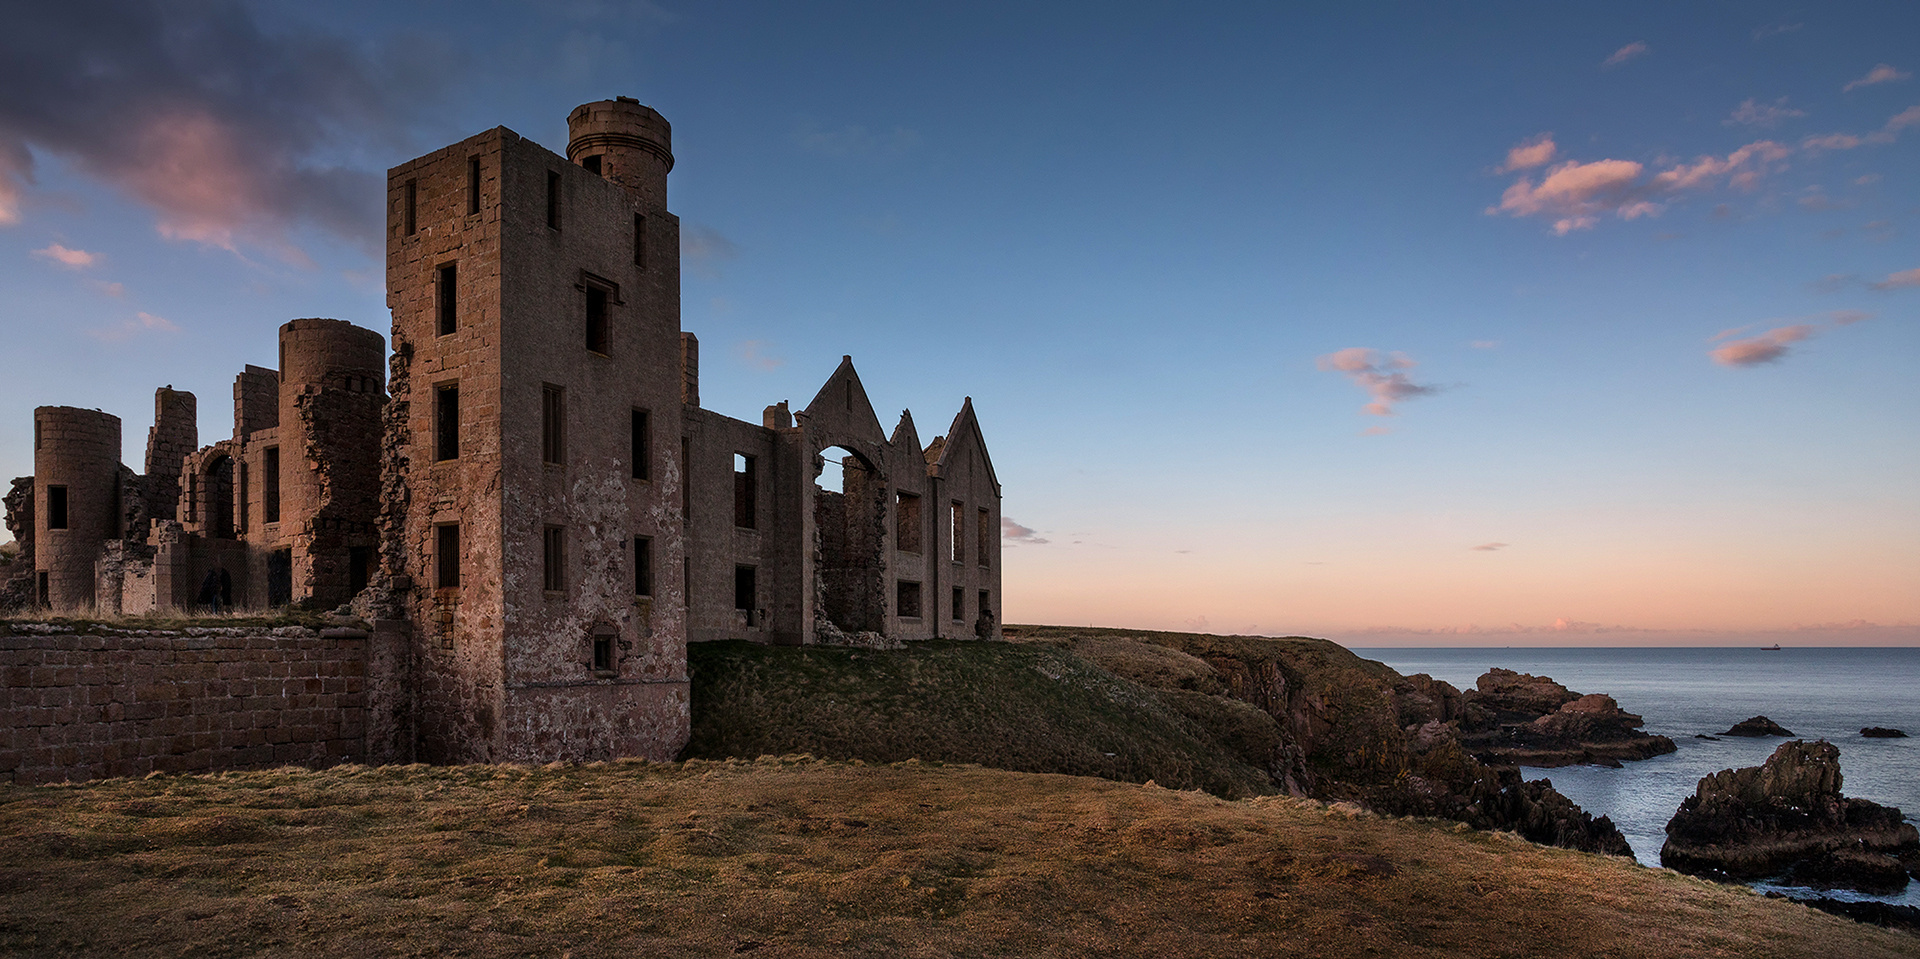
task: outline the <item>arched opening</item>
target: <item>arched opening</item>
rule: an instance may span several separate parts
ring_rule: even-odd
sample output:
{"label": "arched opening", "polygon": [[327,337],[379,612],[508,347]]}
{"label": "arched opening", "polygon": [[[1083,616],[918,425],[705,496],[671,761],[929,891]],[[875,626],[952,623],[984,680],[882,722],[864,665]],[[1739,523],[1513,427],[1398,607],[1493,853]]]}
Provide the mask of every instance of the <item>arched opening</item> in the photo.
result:
{"label": "arched opening", "polygon": [[817,538],[816,582],[819,593],[818,613],[842,633],[886,633],[887,590],[885,556],[887,538],[885,484],[878,470],[866,457],[856,451],[837,446],[826,449],[815,460],[814,514]]}
{"label": "arched opening", "polygon": [[231,539],[235,537],[234,466],[232,459],[225,455],[218,455],[209,461],[205,471],[206,477],[205,487],[207,527],[209,537],[219,539]]}

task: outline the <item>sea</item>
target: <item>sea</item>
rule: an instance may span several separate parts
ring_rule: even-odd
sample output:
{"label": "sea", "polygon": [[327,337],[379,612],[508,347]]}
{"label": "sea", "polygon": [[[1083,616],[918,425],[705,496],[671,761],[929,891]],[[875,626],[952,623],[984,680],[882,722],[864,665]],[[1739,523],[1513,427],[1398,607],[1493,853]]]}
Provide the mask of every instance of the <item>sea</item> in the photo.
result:
{"label": "sea", "polygon": [[[1823,739],[1839,747],[1844,794],[1900,808],[1909,823],[1920,817],[1920,647],[1766,648],[1754,647],[1354,648],[1355,654],[1384,663],[1404,675],[1425,673],[1465,690],[1474,687],[1479,676],[1494,666],[1549,677],[1576,692],[1612,695],[1624,710],[1644,716],[1644,731],[1671,737],[1679,751],[1615,768],[1584,766],[1522,769],[1527,780],[1546,779],[1590,814],[1608,816],[1624,834],[1640,863],[1658,867],[1665,825],[1702,777],[1723,769],[1760,765],[1784,739],[1709,738],[1756,714],[1767,716],[1803,739]],[[1920,881],[1912,882],[1902,894],[1886,896],[1799,888],[1762,881],[1754,886],[1798,898],[1818,896],[1920,905]],[[1897,728],[1911,734],[1907,739],[1868,739],[1859,730],[1874,726]]]}

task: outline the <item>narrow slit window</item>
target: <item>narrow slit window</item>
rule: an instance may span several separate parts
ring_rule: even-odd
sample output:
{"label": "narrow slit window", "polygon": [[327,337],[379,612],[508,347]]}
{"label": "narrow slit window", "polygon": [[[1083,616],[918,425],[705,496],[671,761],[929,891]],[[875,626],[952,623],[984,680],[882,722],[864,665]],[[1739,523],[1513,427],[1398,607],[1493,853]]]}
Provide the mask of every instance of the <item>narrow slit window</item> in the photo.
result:
{"label": "narrow slit window", "polygon": [[734,595],[735,609],[750,612],[755,608],[757,588],[755,566],[736,566]]}
{"label": "narrow slit window", "polygon": [[480,213],[481,181],[481,159],[478,155],[469,157],[468,164],[467,191],[467,214],[472,215]]}
{"label": "narrow slit window", "polygon": [[443,384],[435,390],[435,459],[440,461],[457,459],[459,455],[459,436],[460,414],[459,389],[457,384]]}
{"label": "narrow slit window", "polygon": [[280,493],[280,449],[276,446],[266,447],[263,454],[262,473],[263,521],[270,524],[279,522],[281,510]]}
{"label": "narrow slit window", "polygon": [[636,596],[649,597],[653,594],[653,561],[650,538],[637,536],[634,540],[635,589]]}
{"label": "narrow slit window", "polygon": [[734,504],[735,526],[752,530],[756,525],[755,510],[757,495],[756,459],[752,456],[736,453],[734,457]]}
{"label": "narrow slit window", "polygon": [[417,232],[417,180],[410,179],[405,182],[403,189],[403,209],[404,233],[410,236]]}
{"label": "narrow slit window", "polygon": [[964,621],[965,588],[956,586],[951,589],[951,606],[950,613],[952,621],[959,622]]}
{"label": "narrow slit window", "polygon": [[435,557],[436,587],[443,589],[458,588],[461,584],[460,528],[458,524],[440,524],[435,527]]}
{"label": "narrow slit window", "polygon": [[68,513],[68,487],[64,485],[49,485],[47,489],[48,529],[67,529],[69,524]]}
{"label": "narrow slit window", "polygon": [[992,532],[991,511],[985,508],[981,508],[977,510],[976,537],[976,563],[983,568],[989,567],[992,543]]}
{"label": "narrow slit window", "polygon": [[922,533],[923,525],[921,505],[921,499],[919,495],[902,491],[897,493],[896,516],[896,546],[901,552],[918,553],[922,551]]}
{"label": "narrow slit window", "polygon": [[564,591],[566,587],[565,534],[564,526],[546,526],[543,531],[543,588],[549,592]]}
{"label": "narrow slit window", "polygon": [[962,502],[954,501],[950,505],[950,559],[956,563],[963,562],[965,557],[965,507]]}
{"label": "narrow slit window", "polygon": [[438,268],[437,301],[438,335],[445,336],[455,332],[457,323],[458,282],[458,273],[457,264],[449,263]]}
{"label": "narrow slit window", "polygon": [[563,387],[545,383],[542,392],[542,456],[545,463],[559,465],[565,463],[565,396]]}
{"label": "narrow slit window", "polygon": [[901,580],[897,582],[896,590],[897,610],[899,616],[903,618],[921,618],[921,583]]}
{"label": "narrow slit window", "polygon": [[560,226],[560,203],[561,181],[559,173],[555,171],[549,171],[547,181],[547,193],[546,212],[547,226],[551,229],[558,230]]}
{"label": "narrow slit window", "polygon": [[690,438],[683,436],[680,442],[680,458],[682,521],[683,528],[690,524],[691,514],[691,484],[688,479],[691,459],[690,452]]}
{"label": "narrow slit window", "polygon": [[650,479],[650,418],[647,410],[632,410],[631,421],[631,475],[633,479],[646,480]]}
{"label": "narrow slit window", "polygon": [[609,353],[609,291],[597,286],[589,285],[586,290],[585,345],[588,351],[604,355]]}

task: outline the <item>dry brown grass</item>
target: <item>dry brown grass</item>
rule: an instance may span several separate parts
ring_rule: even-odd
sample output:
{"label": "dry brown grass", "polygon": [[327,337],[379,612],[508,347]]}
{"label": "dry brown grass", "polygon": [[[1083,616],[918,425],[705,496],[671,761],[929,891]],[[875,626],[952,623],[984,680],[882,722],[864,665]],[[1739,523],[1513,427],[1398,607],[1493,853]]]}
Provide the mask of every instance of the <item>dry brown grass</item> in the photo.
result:
{"label": "dry brown grass", "polygon": [[224,955],[873,956],[1333,956],[1884,957],[1920,955],[1920,940],[1620,860],[1534,846],[1513,838],[1270,797],[1241,801],[1100,780],[915,763],[881,767],[766,758],[757,762],[619,763],[572,767],[349,767],[323,772],[291,770],[0,789],[0,948],[17,955]]}

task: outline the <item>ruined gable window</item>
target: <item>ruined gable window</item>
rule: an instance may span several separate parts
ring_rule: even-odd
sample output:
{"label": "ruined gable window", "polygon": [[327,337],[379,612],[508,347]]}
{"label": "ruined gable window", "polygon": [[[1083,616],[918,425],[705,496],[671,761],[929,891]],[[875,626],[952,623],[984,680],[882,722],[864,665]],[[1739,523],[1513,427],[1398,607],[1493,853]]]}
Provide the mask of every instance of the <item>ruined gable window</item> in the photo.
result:
{"label": "ruined gable window", "polygon": [[735,609],[751,613],[755,606],[757,592],[756,575],[756,567],[742,565],[736,566],[734,580],[735,584],[734,593]]}
{"label": "ruined gable window", "polygon": [[922,522],[921,499],[917,494],[901,491],[897,494],[896,517],[896,543],[899,550],[904,552],[919,553],[922,549]]}
{"label": "ruined gable window", "polygon": [[560,174],[556,171],[549,170],[547,180],[546,221],[548,228],[555,230],[560,229],[560,204],[561,182]]}
{"label": "ruined gable window", "polygon": [[953,501],[950,505],[950,544],[951,560],[956,563],[964,562],[965,524],[965,505],[959,501]]}
{"label": "ruined gable window", "polygon": [[565,564],[565,527],[550,525],[543,529],[543,589],[549,592],[557,592],[564,591],[566,587]]}
{"label": "ruined gable window", "polygon": [[458,524],[440,524],[435,526],[435,587],[442,589],[459,588],[460,584],[460,533]]}
{"label": "ruined gable window", "polygon": [[585,344],[587,351],[604,355],[609,353],[610,330],[609,309],[609,290],[590,283],[586,289]]}
{"label": "ruined gable window", "polygon": [[896,593],[898,615],[903,618],[921,618],[921,583],[902,580],[897,582]]}
{"label": "ruined gable window", "polygon": [[404,234],[410,236],[417,232],[417,180],[411,179],[405,181],[403,191],[403,208]]}
{"label": "ruined gable window", "polygon": [[636,409],[631,412],[631,476],[635,479],[646,480],[650,479],[650,419],[648,411]]}
{"label": "ruined gable window", "polygon": [[263,453],[263,481],[262,485],[264,522],[271,524],[280,522],[280,449],[276,446],[266,447]]}
{"label": "ruined gable window", "polygon": [[449,335],[455,332],[457,323],[457,263],[449,263],[439,267],[437,271],[437,334],[441,336]]}
{"label": "ruined gable window", "polygon": [[633,220],[634,227],[633,238],[633,264],[643,270],[646,269],[646,219],[643,215],[635,214]]}
{"label": "ruined gable window", "polygon": [[963,587],[956,586],[951,589],[951,608],[950,613],[952,621],[959,622],[964,620],[964,605],[965,591]]}
{"label": "ruined gable window", "polygon": [[475,155],[468,158],[467,199],[467,215],[473,215],[480,212],[481,182],[481,161],[479,156]]}
{"label": "ruined gable window", "polygon": [[435,444],[435,459],[441,461],[457,459],[459,455],[459,390],[457,382],[439,385],[435,391],[434,416]]}
{"label": "ruined gable window", "polygon": [[650,537],[634,537],[635,595],[644,597],[652,595],[653,571],[653,561]]}
{"label": "ruined gable window", "polygon": [[68,529],[68,487],[64,485],[48,485],[47,493],[48,529]]}
{"label": "ruined gable window", "polygon": [[979,566],[985,568],[990,565],[990,560],[992,541],[992,526],[990,509],[981,508],[977,510],[976,537],[976,560]]}
{"label": "ruined gable window", "polygon": [[565,396],[563,387],[551,384],[542,384],[542,458],[544,463],[559,465],[565,463]]}
{"label": "ruined gable window", "polygon": [[734,522],[737,527],[751,529],[756,527],[755,509],[757,497],[756,462],[755,457],[737,452],[734,456]]}

